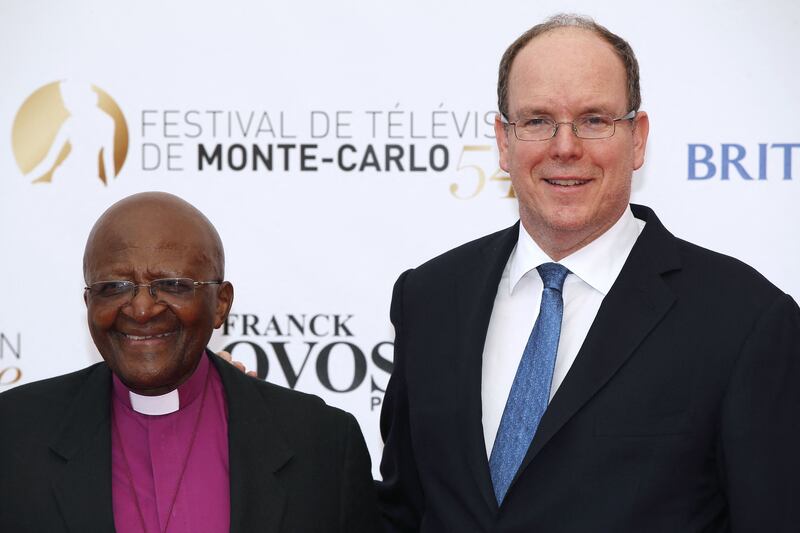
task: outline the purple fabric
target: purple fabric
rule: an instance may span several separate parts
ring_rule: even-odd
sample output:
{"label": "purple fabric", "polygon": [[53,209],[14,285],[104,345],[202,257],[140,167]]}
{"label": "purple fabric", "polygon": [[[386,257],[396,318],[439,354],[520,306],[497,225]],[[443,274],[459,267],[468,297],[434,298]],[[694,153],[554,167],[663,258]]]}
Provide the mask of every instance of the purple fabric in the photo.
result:
{"label": "purple fabric", "polygon": [[[194,374],[179,388],[180,408],[176,412],[159,416],[142,415],[131,408],[129,390],[115,375],[113,379],[112,419],[119,431],[112,430],[112,495],[115,526],[118,533],[142,533],[141,520],[131,487],[132,480],[144,518],[147,532],[165,532],[170,507],[178,489],[167,533],[229,532],[230,510],[227,411],[224,392],[219,375],[207,357],[203,355]],[[197,432],[182,482],[178,484],[198,417]],[[202,399],[208,376],[204,404]],[[202,402],[203,412],[199,413]]]}

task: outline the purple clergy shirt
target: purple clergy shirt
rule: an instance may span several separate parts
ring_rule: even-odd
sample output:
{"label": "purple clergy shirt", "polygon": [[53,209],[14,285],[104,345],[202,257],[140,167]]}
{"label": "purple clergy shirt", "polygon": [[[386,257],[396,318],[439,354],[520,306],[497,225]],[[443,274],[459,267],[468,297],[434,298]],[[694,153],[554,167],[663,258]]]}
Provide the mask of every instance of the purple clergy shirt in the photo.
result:
{"label": "purple clergy shirt", "polygon": [[115,527],[118,533],[143,533],[142,518],[146,532],[179,533],[229,532],[230,512],[230,492],[226,401],[220,376],[204,354],[192,376],[178,388],[179,407],[177,411],[161,415],[141,414],[133,409],[129,389],[114,375],[113,380],[112,409],[112,496]]}

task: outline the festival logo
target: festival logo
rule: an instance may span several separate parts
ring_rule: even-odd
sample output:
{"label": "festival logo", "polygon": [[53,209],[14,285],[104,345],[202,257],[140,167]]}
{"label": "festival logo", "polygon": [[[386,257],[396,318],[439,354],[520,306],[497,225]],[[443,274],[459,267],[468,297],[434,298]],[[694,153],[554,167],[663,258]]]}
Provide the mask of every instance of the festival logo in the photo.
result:
{"label": "festival logo", "polygon": [[128,129],[126,121],[118,105],[107,93],[97,86],[72,80],[63,80],[50,83],[38,89],[26,99],[18,111],[13,124],[12,137],[12,148],[18,166],[23,174],[34,183],[50,183],[73,180],[77,177],[97,178],[105,184],[118,175],[124,164],[128,150]]}
{"label": "festival logo", "polygon": [[433,108],[402,109],[399,102],[387,108],[357,109],[235,109],[222,104],[208,108],[163,109],[158,106],[147,106],[140,112],[141,166],[141,171],[221,175],[239,174],[255,176],[324,173],[331,176],[383,174],[402,175],[425,175],[449,190],[452,197],[462,201],[487,196],[509,199],[515,198],[510,178],[498,165],[494,129],[496,110],[445,109],[442,104]]}

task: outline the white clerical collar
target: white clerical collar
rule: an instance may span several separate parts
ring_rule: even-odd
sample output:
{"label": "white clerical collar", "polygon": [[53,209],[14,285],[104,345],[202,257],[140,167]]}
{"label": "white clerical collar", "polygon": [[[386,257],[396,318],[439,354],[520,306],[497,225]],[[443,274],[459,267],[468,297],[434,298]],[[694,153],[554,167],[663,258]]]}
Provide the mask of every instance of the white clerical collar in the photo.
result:
{"label": "white clerical collar", "polygon": [[[635,219],[629,205],[616,223],[598,238],[558,262],[603,295],[607,294],[616,279],[645,224],[643,220]],[[510,259],[509,292],[512,293],[522,277],[543,263],[553,262],[551,258],[545,253],[520,224],[518,241]]]}
{"label": "white clerical collar", "polygon": [[201,356],[197,366],[191,376],[176,389],[165,394],[153,396],[138,394],[126,386],[117,376],[113,374],[113,393],[115,401],[121,402],[125,406],[140,414],[154,416],[168,415],[188,406],[201,397],[207,381],[207,376],[212,366],[207,356]]}
{"label": "white clerical collar", "polygon": [[129,396],[132,409],[140,414],[151,415],[166,415],[178,411],[180,407],[180,402],[178,388],[165,394],[156,396],[147,396],[141,395],[129,390]]}

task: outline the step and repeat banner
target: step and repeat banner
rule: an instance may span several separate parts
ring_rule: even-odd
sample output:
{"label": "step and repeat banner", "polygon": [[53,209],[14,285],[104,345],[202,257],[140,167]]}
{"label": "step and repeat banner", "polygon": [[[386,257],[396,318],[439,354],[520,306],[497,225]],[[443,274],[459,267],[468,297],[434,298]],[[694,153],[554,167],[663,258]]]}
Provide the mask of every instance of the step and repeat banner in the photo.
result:
{"label": "step and repeat banner", "polygon": [[499,169],[493,131],[497,66],[505,47],[527,28],[560,10],[588,14],[630,41],[641,63],[643,107],[650,115],[651,131],[645,167],[634,175],[634,201],[652,206],[675,235],[747,261],[796,299],[800,298],[800,204],[800,71],[797,67],[800,9],[794,1],[632,2],[242,2],[68,2],[2,0],[0,7],[0,70],[3,74],[0,107],[0,390],[82,368],[101,359],[88,334],[83,300],[82,251],[92,223],[113,202],[137,191],[158,190],[177,194],[200,208],[218,228],[227,251],[227,277],[237,290],[231,316],[210,342],[214,350],[227,349],[266,380],[315,394],[358,416],[376,468],[382,446],[377,421],[392,364],[393,332],[388,316],[392,284],[400,273],[452,247],[515,223],[517,206],[508,177]]}

